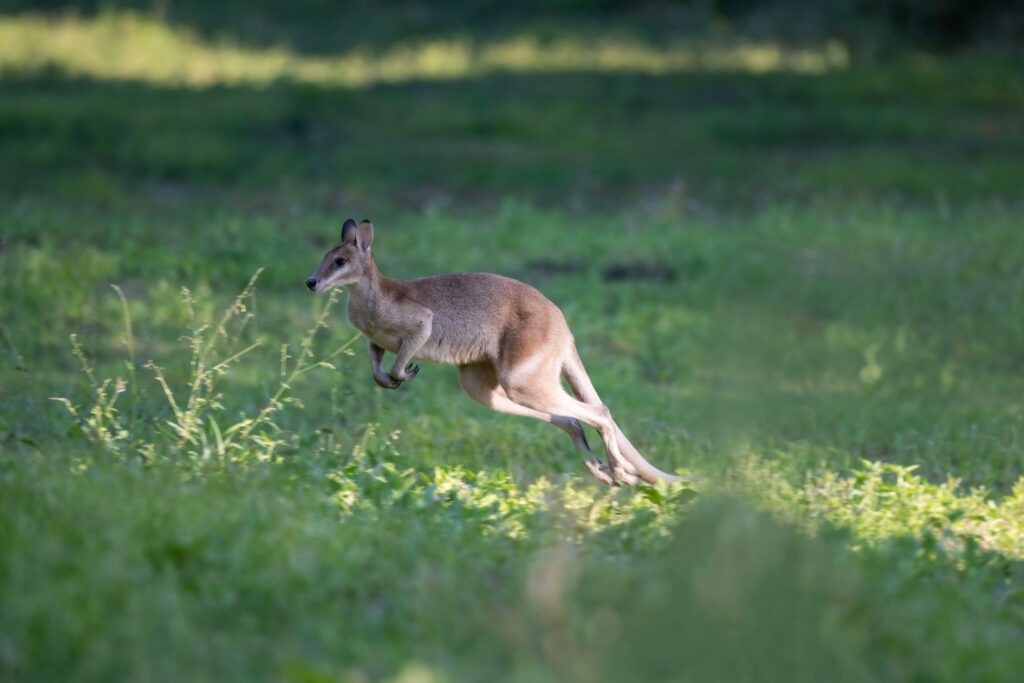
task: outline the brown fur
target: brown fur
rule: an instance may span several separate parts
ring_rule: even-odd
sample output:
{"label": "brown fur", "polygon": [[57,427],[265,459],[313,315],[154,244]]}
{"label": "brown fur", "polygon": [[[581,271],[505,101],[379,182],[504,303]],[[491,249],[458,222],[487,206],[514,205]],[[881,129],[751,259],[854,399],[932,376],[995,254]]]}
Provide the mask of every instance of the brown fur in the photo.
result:
{"label": "brown fur", "polygon": [[[536,418],[550,423],[567,432],[577,446],[590,453],[581,422],[597,429],[605,446],[607,465],[590,456],[584,461],[595,477],[608,484],[681,480],[678,476],[662,472],[646,461],[621,432],[595,390],[578,355],[570,329],[560,309],[536,289],[522,282],[490,273],[446,274],[406,281],[392,280],[381,275],[371,252],[373,226],[367,219],[357,226],[351,218],[343,226],[341,242],[328,252],[306,285],[319,293],[338,285],[348,287],[348,318],[368,339],[373,378],[381,387],[393,389],[414,378],[420,369],[412,360],[459,365],[459,383],[471,398],[496,411]],[[389,371],[381,369],[384,352],[396,354]],[[563,389],[562,377],[570,384],[572,396]]]}

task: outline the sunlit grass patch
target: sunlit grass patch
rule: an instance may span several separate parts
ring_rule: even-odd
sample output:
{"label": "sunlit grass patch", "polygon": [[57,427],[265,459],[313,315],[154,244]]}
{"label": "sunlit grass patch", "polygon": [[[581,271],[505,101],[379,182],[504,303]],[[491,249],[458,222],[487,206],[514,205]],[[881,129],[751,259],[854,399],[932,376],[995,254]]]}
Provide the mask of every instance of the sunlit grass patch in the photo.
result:
{"label": "sunlit grass patch", "polygon": [[[751,456],[741,459],[729,474],[730,485],[760,505],[779,514],[787,520],[813,530],[823,523],[849,530],[860,544],[874,545],[901,537],[924,539],[957,558],[973,545],[1015,559],[1024,558],[1024,477],[1020,478],[1007,496],[994,501],[983,487],[965,489],[954,475],[950,475],[945,482],[934,483],[915,473],[916,467],[863,460],[846,475],[822,466],[809,466],[816,454],[798,449],[773,460]],[[829,460],[824,454],[819,454],[822,463]]]}
{"label": "sunlit grass patch", "polygon": [[845,67],[849,59],[845,49],[836,42],[817,49],[790,49],[771,42],[738,42],[727,45],[688,43],[659,48],[636,39],[609,37],[589,38],[567,37],[544,40],[532,35],[521,35],[485,43],[462,37],[418,41],[371,50],[357,49],[326,57],[305,56],[285,47],[253,48],[228,39],[210,42],[188,29],[145,15],[128,12],[109,12],[94,18],[67,15],[49,18],[32,14],[0,18],[0,71],[25,72],[53,67],[72,75],[102,79],[138,81],[166,86],[263,85],[282,79],[303,83],[355,87],[380,82],[398,82],[416,79],[455,79],[477,77],[497,72],[553,72],[557,71],[632,72],[654,74],[694,71],[732,71],[758,73],[781,71],[819,73]]}

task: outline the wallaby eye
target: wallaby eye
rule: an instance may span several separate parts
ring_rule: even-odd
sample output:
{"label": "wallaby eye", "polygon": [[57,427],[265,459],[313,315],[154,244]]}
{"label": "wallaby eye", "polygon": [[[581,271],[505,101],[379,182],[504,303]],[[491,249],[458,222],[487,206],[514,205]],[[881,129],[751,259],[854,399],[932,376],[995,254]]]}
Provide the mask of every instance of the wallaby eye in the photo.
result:
{"label": "wallaby eye", "polygon": [[338,257],[334,261],[334,265],[337,267],[341,267],[345,265],[347,261],[343,258]]}

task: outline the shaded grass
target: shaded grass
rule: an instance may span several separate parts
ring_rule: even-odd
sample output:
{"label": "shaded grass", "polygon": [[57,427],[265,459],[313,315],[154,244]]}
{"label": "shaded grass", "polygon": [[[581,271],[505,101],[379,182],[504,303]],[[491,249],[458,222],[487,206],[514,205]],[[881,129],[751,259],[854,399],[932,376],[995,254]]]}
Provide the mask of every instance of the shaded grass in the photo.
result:
{"label": "shaded grass", "polygon": [[98,85],[87,82],[15,80],[2,86],[11,95],[0,106],[2,151],[19,164],[4,166],[4,187],[20,193],[55,192],[68,201],[129,205],[138,198],[194,201],[216,188],[232,188],[242,208],[283,211],[282,195],[295,205],[396,204],[417,210],[467,201],[487,204],[508,195],[570,206],[621,206],[623,202],[656,202],[667,197],[690,209],[711,206],[763,207],[781,199],[897,197],[928,200],[1015,196],[1023,132],[1017,112],[1024,98],[1020,75],[986,65],[945,70],[909,66],[899,69],[900,79],[876,70],[858,70],[821,77],[790,75],[759,76],[698,74],[657,78],[601,74],[497,77],[452,84],[428,82],[355,91],[279,85],[271,89],[155,90],[135,85]]}

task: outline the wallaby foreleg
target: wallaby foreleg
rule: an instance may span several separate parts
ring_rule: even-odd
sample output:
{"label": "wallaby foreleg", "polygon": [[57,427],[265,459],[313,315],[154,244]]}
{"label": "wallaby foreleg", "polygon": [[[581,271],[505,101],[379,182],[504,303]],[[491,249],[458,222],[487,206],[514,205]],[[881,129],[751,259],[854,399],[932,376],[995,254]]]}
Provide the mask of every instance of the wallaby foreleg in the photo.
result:
{"label": "wallaby foreleg", "polygon": [[382,368],[382,362],[385,350],[371,341],[368,342],[371,365],[371,369],[374,381],[383,388],[388,389],[396,389],[401,383],[388,375]]}
{"label": "wallaby foreleg", "polygon": [[390,377],[399,382],[409,381],[414,378],[419,371],[419,366],[410,362],[423,345],[429,340],[432,330],[431,319],[429,315],[419,321],[413,330],[406,336],[402,338],[396,357],[389,372]]}

